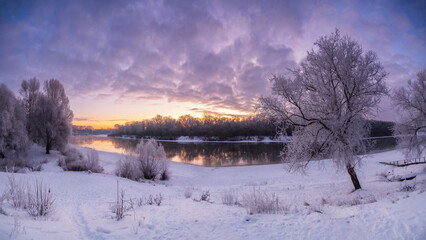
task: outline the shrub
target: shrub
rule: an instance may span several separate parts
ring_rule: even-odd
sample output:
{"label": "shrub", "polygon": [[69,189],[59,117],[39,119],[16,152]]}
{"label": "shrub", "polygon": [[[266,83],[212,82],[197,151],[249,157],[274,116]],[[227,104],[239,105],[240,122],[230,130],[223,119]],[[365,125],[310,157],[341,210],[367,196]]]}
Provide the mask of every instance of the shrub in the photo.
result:
{"label": "shrub", "polygon": [[416,182],[414,179],[413,183],[409,184],[411,183],[408,183],[408,181],[404,181],[403,185],[400,189],[400,191],[405,192],[411,192],[415,190],[416,188]]}
{"label": "shrub", "polygon": [[80,169],[83,169],[77,167],[82,165],[81,163],[83,158],[83,154],[81,152],[74,148],[67,148],[63,153],[64,157],[63,155],[58,161],[58,165],[64,169],[66,171],[85,171]]}
{"label": "shrub", "polygon": [[99,157],[97,151],[93,149],[88,149],[85,157],[81,152],[74,148],[67,148],[64,152],[64,157],[61,157],[58,161],[58,165],[66,171],[88,171],[92,172],[99,173],[103,172],[103,168],[99,164]]}
{"label": "shrub", "polygon": [[168,161],[166,160],[162,161],[161,160],[160,166],[160,170],[159,177],[160,175],[159,179],[162,181],[165,181],[170,179],[170,174],[168,168]]}
{"label": "shrub", "polygon": [[193,192],[193,188],[186,188],[184,194],[184,196],[186,199],[191,198]]}
{"label": "shrub", "polygon": [[222,202],[223,204],[232,206],[235,205],[241,205],[238,200],[238,192],[235,190],[234,190],[230,189],[232,190],[227,190],[222,193]]}
{"label": "shrub", "polygon": [[28,188],[27,197],[27,204],[26,209],[29,214],[34,217],[41,216],[46,216],[52,213],[54,209],[54,200],[52,196],[50,188],[46,186],[41,182],[40,183],[36,180],[35,184],[34,189]]}
{"label": "shrub", "polygon": [[154,204],[158,206],[160,206],[162,202],[163,198],[161,194],[159,194],[154,197],[153,195],[149,195],[148,200],[147,198],[146,204],[150,205],[154,205]]}
{"label": "shrub", "polygon": [[124,155],[124,159],[120,159],[117,164],[117,166],[115,172],[115,173],[117,176],[127,178],[131,180],[135,180],[139,177],[138,176],[136,169],[136,164],[134,156],[130,153],[128,153]]}
{"label": "shrub", "polygon": [[119,188],[119,184],[117,180],[117,188],[116,192],[117,196],[116,202],[113,204],[111,209],[112,211],[115,215],[115,219],[118,221],[124,218],[126,212],[133,208],[133,202],[131,201],[126,201],[124,195],[125,197],[125,191]]}
{"label": "shrub", "polygon": [[144,143],[143,140],[137,145],[135,150],[136,154],[136,160],[139,165],[139,169],[143,177],[143,178],[153,180],[162,173],[167,174],[168,165],[166,155],[164,149],[162,145],[157,143],[154,139],[150,139]]}
{"label": "shrub", "polygon": [[52,213],[54,209],[54,200],[51,192],[49,187],[45,186],[42,182],[38,182],[38,180],[35,180],[34,189],[29,186],[25,186],[20,180],[19,182],[15,179],[13,175],[8,176],[9,185],[7,190],[2,197],[1,202],[5,199],[11,202],[15,208],[19,208],[26,209],[29,214],[34,217],[41,216],[46,216]]}
{"label": "shrub", "polygon": [[14,177],[15,176],[12,175],[8,176],[8,188],[5,194],[4,193],[4,198],[11,201],[14,208],[25,208],[26,206],[26,201],[25,190],[26,190],[25,186],[22,182],[18,182]]}
{"label": "shrub", "polygon": [[112,212],[115,213],[115,219],[118,221],[122,219],[125,215],[124,214],[130,209],[126,206],[124,198],[125,192],[122,190],[119,195],[117,201],[115,205],[113,205]]}
{"label": "shrub", "polygon": [[7,212],[3,209],[1,203],[0,206],[0,214],[3,215],[8,216]]}
{"label": "shrub", "polygon": [[210,194],[208,189],[207,191],[205,191],[201,194],[200,199],[200,201],[209,201],[210,199]]}
{"label": "shrub", "polygon": [[88,170],[92,172],[99,173],[103,172],[104,169],[99,165],[99,156],[97,151],[93,149],[89,149],[86,154],[87,159],[86,166]]}
{"label": "shrub", "polygon": [[274,193],[270,195],[263,191],[254,189],[249,193],[242,194],[242,205],[246,210],[249,215],[256,214],[260,214],[264,213],[269,214],[276,214],[281,213],[285,210],[281,205],[278,197]]}
{"label": "shrub", "polygon": [[168,163],[164,149],[161,144],[158,144],[154,139],[150,139],[144,143],[143,139],[136,147],[134,153],[126,153],[125,158],[119,161],[115,172],[117,176],[124,177],[133,180],[145,179],[152,180],[158,179],[163,180],[168,180],[170,176],[168,168]]}

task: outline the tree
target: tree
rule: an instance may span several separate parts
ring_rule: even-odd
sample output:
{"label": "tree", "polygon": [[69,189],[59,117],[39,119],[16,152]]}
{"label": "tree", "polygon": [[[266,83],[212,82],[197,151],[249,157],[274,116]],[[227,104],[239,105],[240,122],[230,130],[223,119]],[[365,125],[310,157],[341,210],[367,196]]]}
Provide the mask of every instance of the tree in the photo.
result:
{"label": "tree", "polygon": [[331,157],[338,168],[345,168],[349,174],[355,189],[361,189],[361,186],[354,168],[359,166],[361,158],[358,154],[365,153],[365,143],[362,139],[368,135],[368,127],[365,120],[377,106],[381,95],[388,93],[384,81],[387,75],[374,52],[369,51],[364,53],[359,43],[348,36],[342,36],[337,28],[331,35],[322,37],[314,44],[318,49],[307,52],[307,57],[298,68],[290,70],[290,76],[273,76],[271,80],[273,84],[271,96],[259,98],[258,109],[265,114],[284,122],[289,126],[294,127],[293,133],[293,141],[284,148],[284,161],[289,162],[292,169],[304,170],[311,160]]}
{"label": "tree", "polygon": [[[19,91],[22,97],[22,104],[24,108],[26,114],[28,117],[33,110],[34,110],[37,99],[40,94],[40,85],[39,81],[35,78],[32,78],[27,81],[28,80],[23,80],[21,84],[21,88]],[[30,133],[31,131],[31,126],[32,122],[31,121],[27,121],[26,126],[27,132]]]}
{"label": "tree", "polygon": [[70,110],[68,97],[66,95],[65,90],[61,83],[58,80],[54,79],[50,79],[50,80],[44,82],[44,90],[45,94],[49,99],[57,104],[61,110],[65,118],[71,123],[73,116],[73,112]]}
{"label": "tree", "polygon": [[19,154],[26,151],[28,140],[27,134],[25,126],[25,113],[19,102],[12,93],[4,84],[0,84],[0,158],[5,158],[9,155],[14,154]]}
{"label": "tree", "polygon": [[[49,154],[51,149],[63,150],[68,142],[68,139],[71,134],[71,123],[73,116],[73,114],[69,107],[69,101],[65,93],[65,91],[61,83],[58,80],[52,79],[44,82],[44,93],[37,94],[34,106],[28,111],[29,131],[30,138],[35,142],[45,147],[46,149],[46,154]],[[21,92],[25,92],[23,87]],[[26,102],[26,98],[24,97],[24,103]]]}
{"label": "tree", "polygon": [[37,98],[40,93],[40,85],[39,81],[35,78],[32,78],[27,81],[28,80],[23,80],[21,84],[21,88],[19,91],[23,99],[22,100],[24,108],[27,114],[29,114],[34,108]]}
{"label": "tree", "polygon": [[425,69],[417,74],[417,80],[413,82],[409,81],[408,88],[402,88],[395,90],[392,96],[393,101],[398,109],[403,113],[400,123],[395,125],[394,130],[394,135],[397,136],[399,146],[404,149],[405,157],[421,157],[426,147],[426,138],[425,134],[426,128],[426,69]]}

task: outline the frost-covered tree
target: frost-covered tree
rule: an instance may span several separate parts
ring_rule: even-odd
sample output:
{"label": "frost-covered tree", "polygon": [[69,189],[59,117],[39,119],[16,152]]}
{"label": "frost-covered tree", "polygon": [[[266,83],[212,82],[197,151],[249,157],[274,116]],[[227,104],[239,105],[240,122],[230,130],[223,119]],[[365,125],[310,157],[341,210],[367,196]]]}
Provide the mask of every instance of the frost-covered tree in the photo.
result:
{"label": "frost-covered tree", "polygon": [[9,155],[22,153],[26,151],[28,140],[27,132],[25,126],[26,116],[25,118],[25,113],[19,102],[12,93],[4,84],[0,84],[0,158],[5,158]]}
{"label": "frost-covered tree", "polygon": [[393,101],[402,114],[400,122],[394,126],[394,135],[396,135],[398,139],[398,144],[404,151],[406,157],[421,157],[426,148],[426,69],[425,69],[417,74],[417,80],[413,82],[409,81],[408,87],[398,89],[392,94]]}
{"label": "frost-covered tree", "polygon": [[[21,84],[21,88],[19,91],[22,97],[22,104],[24,108],[27,118],[33,110],[34,110],[37,99],[40,94],[40,83],[36,78],[32,78],[28,80],[23,80]],[[27,132],[30,133],[31,131],[31,126],[32,122],[31,121],[27,121],[26,126]]]}
{"label": "frost-covered tree", "polygon": [[34,108],[37,98],[40,93],[40,83],[36,78],[32,78],[28,80],[23,80],[21,84],[21,88],[19,91],[22,97],[22,100],[24,108],[27,114],[29,114]]}
{"label": "frost-covered tree", "polygon": [[54,79],[50,79],[44,83],[44,92],[47,97],[52,101],[56,103],[60,108],[65,118],[71,123],[73,117],[73,113],[70,108],[69,105],[69,101],[67,96],[66,95],[65,90],[63,86],[58,80]]}
{"label": "frost-covered tree", "polygon": [[29,123],[30,137],[33,141],[45,147],[46,149],[46,153],[49,154],[51,149],[63,150],[68,142],[68,139],[71,134],[71,123],[73,114],[69,107],[69,101],[65,93],[65,91],[61,83],[58,80],[52,79],[45,82],[44,87],[44,93],[38,94],[35,101],[35,104],[29,112],[28,119]]}
{"label": "frost-covered tree", "polygon": [[283,155],[284,161],[289,162],[292,169],[304,170],[307,164],[312,160],[331,157],[337,167],[346,169],[350,176],[355,189],[361,189],[361,186],[354,168],[359,166],[361,158],[358,154],[365,153],[365,143],[362,139],[368,135],[368,127],[365,120],[378,105],[380,97],[388,92],[384,82],[387,74],[374,52],[369,51],[364,53],[359,43],[348,36],[341,36],[338,30],[328,36],[324,36],[315,42],[316,50],[309,51],[306,58],[298,68],[291,70],[290,76],[273,76],[272,96],[260,98],[258,107],[260,111],[293,127],[293,141],[284,148]]}

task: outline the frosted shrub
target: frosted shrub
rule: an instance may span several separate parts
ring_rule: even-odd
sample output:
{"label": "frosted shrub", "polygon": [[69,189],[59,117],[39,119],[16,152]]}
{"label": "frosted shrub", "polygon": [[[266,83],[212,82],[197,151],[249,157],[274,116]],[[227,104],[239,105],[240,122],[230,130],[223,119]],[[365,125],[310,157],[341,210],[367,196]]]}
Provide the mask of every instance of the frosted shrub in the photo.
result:
{"label": "frosted shrub", "polygon": [[87,169],[91,171],[92,172],[99,173],[103,172],[104,169],[99,165],[99,156],[97,151],[93,149],[91,149],[87,151],[86,155],[87,159],[86,164]]}
{"label": "frosted shrub", "polygon": [[150,139],[144,143],[143,140],[137,145],[135,150],[136,156],[136,161],[138,165],[140,173],[144,179],[154,180],[158,177],[165,177],[169,175],[167,174],[168,168],[168,164],[165,151],[162,145],[157,143],[154,139]]}
{"label": "frosted shrub", "polygon": [[238,192],[235,190],[230,189],[232,190],[227,190],[223,192],[221,198],[222,198],[222,202],[223,204],[232,206],[235,205],[240,205],[239,201],[238,200]]}
{"label": "frosted shrub", "polygon": [[115,219],[118,221],[125,217],[125,213],[128,211],[128,207],[127,209],[124,198],[124,191],[121,191],[118,198],[116,203],[112,208],[112,212],[115,213]]}
{"label": "frosted shrub", "polygon": [[0,206],[0,213],[1,215],[8,216],[8,213],[3,209],[1,203]]}
{"label": "frosted shrub", "polygon": [[249,193],[242,194],[242,205],[246,210],[249,215],[256,214],[277,214],[283,212],[284,208],[280,204],[279,199],[274,193],[270,195],[263,191],[254,189]]}
{"label": "frosted shrub", "polygon": [[67,148],[63,153],[64,156],[59,159],[58,164],[61,167],[66,171],[84,171],[79,166],[83,165],[82,162],[83,158],[83,154],[81,152],[74,148]]}
{"label": "frosted shrub", "polygon": [[168,162],[164,149],[162,145],[157,143],[153,138],[145,142],[142,139],[136,147],[134,153],[125,153],[125,158],[120,160],[117,165],[115,172],[116,176],[124,177],[133,180],[145,179],[152,180],[158,179],[163,180],[168,180],[170,177],[168,167],[169,167]]}
{"label": "frosted shrub", "polygon": [[115,214],[114,218],[118,221],[124,218],[126,212],[133,208],[133,202],[128,200],[125,200],[125,191],[121,189],[120,189],[118,181],[117,180],[116,191],[116,202],[112,205],[111,209],[114,214]]}
{"label": "frosted shrub", "polygon": [[160,162],[159,167],[159,179],[163,181],[171,179],[170,178],[170,174],[168,168],[168,161],[166,160],[164,160]]}
{"label": "frosted shrub", "polygon": [[191,198],[193,192],[193,188],[186,188],[184,194],[184,196],[186,199]]}
{"label": "frosted shrub", "polygon": [[41,216],[46,216],[52,213],[54,209],[54,200],[51,193],[50,188],[45,185],[41,182],[36,181],[33,189],[29,188],[28,187],[27,198],[27,204],[26,209],[29,214],[34,217]]}
{"label": "frosted shrub", "polygon": [[201,194],[200,199],[200,201],[209,201],[210,199],[210,194],[208,189],[207,191],[205,191]]}
{"label": "frosted shrub", "polygon": [[97,151],[93,149],[88,150],[85,157],[79,150],[72,148],[67,148],[64,153],[64,157],[59,158],[58,165],[66,171],[89,171],[97,173],[103,172],[103,168],[99,164],[99,157]]}
{"label": "frosted shrub", "polygon": [[19,182],[15,179],[13,175],[9,175],[11,176],[8,176],[8,188],[4,194],[4,198],[12,202],[13,207],[18,208],[25,208],[26,206],[26,200],[25,191],[26,189],[24,184],[20,181]]}
{"label": "frosted shrub", "polygon": [[54,200],[50,188],[42,183],[36,180],[35,181],[34,187],[28,186],[21,181],[16,180],[13,175],[8,176],[9,185],[6,191],[1,198],[1,203],[4,199],[10,202],[16,208],[20,208],[25,209],[31,216],[35,217],[42,216],[46,216],[52,213],[54,209]]}
{"label": "frosted shrub", "polygon": [[158,206],[160,206],[162,202],[163,198],[164,197],[160,194],[159,194],[155,196],[151,195],[150,194],[146,202],[147,205],[154,205],[154,204]]}
{"label": "frosted shrub", "polygon": [[127,178],[131,180],[136,180],[138,176],[137,174],[136,167],[136,162],[134,156],[129,153],[128,153],[124,155],[124,159],[120,159],[117,164],[117,166],[115,172],[115,173],[117,176]]}
{"label": "frosted shrub", "polygon": [[401,186],[400,191],[405,192],[411,192],[415,190],[416,188],[416,181],[411,182],[413,183],[408,183],[408,181],[404,181],[402,187]]}

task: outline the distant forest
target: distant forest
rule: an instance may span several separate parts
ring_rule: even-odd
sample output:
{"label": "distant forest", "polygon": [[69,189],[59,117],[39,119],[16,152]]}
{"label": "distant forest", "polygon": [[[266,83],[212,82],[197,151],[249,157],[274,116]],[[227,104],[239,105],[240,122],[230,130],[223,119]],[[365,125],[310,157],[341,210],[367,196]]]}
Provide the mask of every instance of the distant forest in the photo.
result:
{"label": "distant forest", "polygon": [[[220,140],[237,140],[242,137],[248,137],[257,136],[273,138],[277,136],[277,130],[281,126],[274,126],[273,120],[258,116],[254,116],[240,117],[241,116],[227,117],[207,114],[200,118],[189,115],[185,115],[181,116],[177,119],[171,117],[158,115],[156,117],[139,121],[129,122],[123,125],[115,125],[115,129],[105,129],[97,130],[90,127],[73,126],[73,134],[80,135],[107,134],[110,136],[135,136],[138,138],[146,138],[153,137],[157,139],[169,140],[173,140],[181,136],[200,137],[205,137],[209,139]],[[368,120],[371,128],[370,137],[391,136],[394,123],[381,121],[374,121]],[[286,134],[291,135],[291,128]]]}
{"label": "distant forest", "polygon": [[113,129],[95,129],[91,126],[80,126],[72,125],[72,131],[73,135],[94,135],[109,134],[111,133]]}

